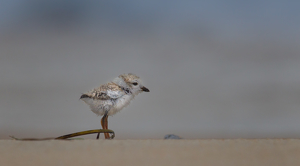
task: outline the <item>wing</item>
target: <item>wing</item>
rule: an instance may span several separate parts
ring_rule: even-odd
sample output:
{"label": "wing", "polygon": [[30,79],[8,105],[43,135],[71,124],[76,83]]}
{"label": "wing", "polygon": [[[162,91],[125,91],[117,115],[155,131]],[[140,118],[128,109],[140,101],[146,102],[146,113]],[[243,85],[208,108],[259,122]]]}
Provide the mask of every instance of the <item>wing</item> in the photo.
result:
{"label": "wing", "polygon": [[98,88],[94,89],[91,91],[85,94],[81,95],[80,99],[85,98],[90,98],[100,100],[107,100],[116,99],[121,97],[126,94],[125,93],[117,84],[112,83],[108,83],[103,85]]}
{"label": "wing", "polygon": [[107,100],[116,99],[121,97],[126,93],[122,92],[110,91],[111,90],[105,91],[96,91],[94,90],[86,94],[82,94],[80,98],[81,99],[86,98],[90,98],[100,100]]}
{"label": "wing", "polygon": [[98,88],[92,90],[87,93],[81,95],[80,99],[90,106],[91,110],[98,115],[103,115],[112,108],[115,103],[115,100],[121,97],[126,94],[125,93],[124,90],[114,83],[108,83],[103,85]]}
{"label": "wing", "polygon": [[111,109],[114,104],[114,102],[112,98],[108,95],[107,91],[102,91],[92,90],[86,94],[82,94],[80,98],[83,101],[90,106],[91,112],[92,110],[95,114],[103,116],[101,115],[103,115]]}

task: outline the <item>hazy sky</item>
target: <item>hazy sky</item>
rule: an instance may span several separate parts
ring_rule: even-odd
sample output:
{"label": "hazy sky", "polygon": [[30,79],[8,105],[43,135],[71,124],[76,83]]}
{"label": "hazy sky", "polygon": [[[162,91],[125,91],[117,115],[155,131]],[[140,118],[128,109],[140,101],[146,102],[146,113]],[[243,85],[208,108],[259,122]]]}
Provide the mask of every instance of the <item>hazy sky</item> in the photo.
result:
{"label": "hazy sky", "polygon": [[109,119],[109,128],[115,130],[117,139],[135,139],[162,138],[167,134],[176,134],[184,138],[249,138],[300,137],[299,105],[300,91],[299,85],[300,77],[299,35],[300,21],[299,2],[285,1],[251,1],[247,2],[227,1],[125,1],[73,1],[69,0],[39,1],[35,0],[19,1],[0,1],[0,138],[6,138],[10,135],[21,137],[45,137],[58,136],[72,132],[100,128],[100,118],[93,114],[85,103],[79,100],[81,94],[104,83],[125,72],[131,72],[139,75],[150,92],[139,95],[128,107]]}
{"label": "hazy sky", "polygon": [[30,20],[40,21],[40,23],[60,21],[63,19],[74,21],[78,23],[84,23],[88,25],[102,24],[105,21],[117,24],[129,24],[133,22],[162,25],[179,26],[187,25],[202,26],[208,26],[217,30],[221,30],[232,33],[243,33],[249,31],[261,31],[273,33],[294,34],[298,34],[300,23],[300,12],[298,9],[300,2],[296,1],[273,1],[269,0],[261,1],[256,0],[247,2],[214,0],[212,1],[172,1],[168,0],[160,1],[139,1],[135,0],[127,1],[88,1],[56,0],[51,1],[45,0],[40,1],[32,0],[25,1],[21,0],[8,1],[2,0],[0,7],[0,27],[4,28],[8,28],[20,22],[24,25]]}

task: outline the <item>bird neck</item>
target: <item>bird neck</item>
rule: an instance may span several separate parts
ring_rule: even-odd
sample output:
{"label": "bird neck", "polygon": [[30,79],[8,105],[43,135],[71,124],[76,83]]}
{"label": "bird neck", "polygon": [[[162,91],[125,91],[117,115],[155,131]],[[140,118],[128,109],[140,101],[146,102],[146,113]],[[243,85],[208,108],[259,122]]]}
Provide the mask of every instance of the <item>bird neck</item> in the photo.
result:
{"label": "bird neck", "polygon": [[117,84],[122,90],[125,90],[123,91],[127,94],[132,94],[132,93],[129,86],[128,85],[122,78],[118,77],[114,79],[113,82]]}
{"label": "bird neck", "polygon": [[129,88],[122,87],[120,86],[121,89],[127,94],[132,94],[132,93]]}

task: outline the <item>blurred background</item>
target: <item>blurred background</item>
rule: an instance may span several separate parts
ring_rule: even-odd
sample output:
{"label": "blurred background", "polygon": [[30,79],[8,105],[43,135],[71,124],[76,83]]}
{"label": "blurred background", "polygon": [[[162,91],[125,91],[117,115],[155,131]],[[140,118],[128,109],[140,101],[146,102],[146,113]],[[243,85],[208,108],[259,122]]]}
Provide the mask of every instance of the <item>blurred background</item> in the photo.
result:
{"label": "blurred background", "polygon": [[[123,73],[131,72],[139,75],[151,93],[142,93],[127,107],[109,119],[109,128],[116,132],[116,139],[161,139],[167,134],[175,134],[187,139],[204,138],[300,138],[300,17],[299,2],[288,1],[254,0],[247,2],[213,0],[209,1],[184,1],[158,0],[146,1],[130,0],[126,1],[34,0],[0,0],[0,139],[7,139],[12,135],[20,138],[29,137],[39,138],[46,137],[54,137],[85,130],[100,128],[100,120],[79,97],[83,93],[109,81]],[[85,136],[94,139],[97,135]]]}

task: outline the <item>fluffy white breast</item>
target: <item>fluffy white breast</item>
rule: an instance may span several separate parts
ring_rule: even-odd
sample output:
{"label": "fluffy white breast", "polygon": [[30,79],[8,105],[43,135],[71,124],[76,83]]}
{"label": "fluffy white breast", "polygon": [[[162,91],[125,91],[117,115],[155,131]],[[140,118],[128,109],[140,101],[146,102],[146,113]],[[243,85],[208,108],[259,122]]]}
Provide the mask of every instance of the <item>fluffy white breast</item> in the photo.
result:
{"label": "fluffy white breast", "polygon": [[115,101],[113,106],[109,112],[108,115],[112,116],[113,115],[121,110],[125,107],[129,105],[130,101],[134,98],[134,95],[130,94],[130,95],[125,94],[127,95],[124,95]]}
{"label": "fluffy white breast", "polygon": [[109,116],[111,116],[115,114],[121,110],[128,105],[129,105],[130,101],[134,98],[134,95],[131,94],[129,95],[126,94],[119,98],[113,101],[114,100],[99,100],[91,98],[83,98],[82,100],[87,104],[90,106],[91,111],[100,116],[104,115],[105,111],[105,110],[109,110],[108,113]]}
{"label": "fluffy white breast", "polygon": [[101,116],[104,115],[105,111],[107,110],[111,110],[111,109],[113,106],[113,102],[110,100],[99,100],[91,98],[83,98],[82,100],[88,105],[90,106],[91,111],[98,115],[98,116],[101,115]]}

